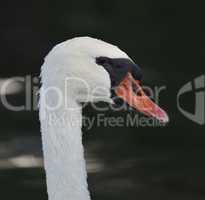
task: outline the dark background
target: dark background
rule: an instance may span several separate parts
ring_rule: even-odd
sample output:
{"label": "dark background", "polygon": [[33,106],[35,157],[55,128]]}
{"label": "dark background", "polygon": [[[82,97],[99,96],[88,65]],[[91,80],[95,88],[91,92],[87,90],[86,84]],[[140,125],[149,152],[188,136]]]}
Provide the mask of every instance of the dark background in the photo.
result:
{"label": "dark background", "polygon": [[[205,164],[204,160],[205,148],[205,136],[204,127],[197,124],[184,117],[178,110],[176,104],[176,94],[183,85],[204,73],[205,33],[204,18],[204,5],[197,1],[131,0],[127,1],[117,0],[55,1],[2,1],[0,9],[0,79],[5,78],[29,75],[38,76],[45,56],[54,45],[67,39],[78,36],[89,36],[96,37],[117,45],[130,55],[135,61],[141,65],[144,72],[144,82],[148,85],[166,85],[168,89],[160,96],[160,104],[169,114],[171,122],[165,127],[133,127],[127,128],[95,127],[88,131],[84,126],[86,156],[89,169],[89,186],[93,199],[103,200],[114,199],[138,199],[142,200],[155,199],[179,200],[184,199],[189,200],[193,199],[198,200],[205,199]],[[38,115],[37,111],[11,112],[1,106],[0,142],[0,199],[10,200],[14,199],[46,199],[45,173],[41,167],[24,167],[9,165],[12,159],[27,155],[41,158],[41,146]],[[189,94],[183,98],[186,109],[194,110],[194,94]],[[24,100],[24,91],[8,96],[15,104],[21,104]],[[84,110],[85,115],[92,116],[98,114],[88,105]],[[108,116],[126,116],[125,112],[112,113],[111,111],[104,114]],[[103,169],[95,170],[98,163],[103,163]]]}

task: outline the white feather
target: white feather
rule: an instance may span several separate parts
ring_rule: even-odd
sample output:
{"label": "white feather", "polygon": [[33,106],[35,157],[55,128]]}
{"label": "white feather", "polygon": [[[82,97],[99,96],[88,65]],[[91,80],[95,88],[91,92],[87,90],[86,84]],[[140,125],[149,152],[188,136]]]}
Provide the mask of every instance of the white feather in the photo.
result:
{"label": "white feather", "polygon": [[[66,41],[54,47],[45,59],[42,69],[41,75],[42,79],[42,87],[40,91],[40,116],[42,137],[45,169],[46,171],[48,194],[50,200],[90,200],[90,195],[87,186],[87,176],[83,149],[81,128],[82,124],[82,118],[81,107],[79,102],[84,101],[94,101],[98,99],[110,102],[110,89],[111,85],[109,75],[105,69],[95,63],[95,58],[101,56],[105,56],[113,58],[129,58],[126,54],[117,47],[99,40],[87,37],[81,37]],[[52,110],[47,107],[47,104],[51,105],[56,103],[59,99],[58,95],[54,92],[46,92],[50,88],[56,88],[62,93],[62,102],[56,109]],[[93,94],[92,91],[99,87],[104,89]],[[86,87],[82,82],[85,82],[89,88],[88,92]],[[74,78],[73,82],[66,80]],[[77,77],[81,82],[76,81]]]}

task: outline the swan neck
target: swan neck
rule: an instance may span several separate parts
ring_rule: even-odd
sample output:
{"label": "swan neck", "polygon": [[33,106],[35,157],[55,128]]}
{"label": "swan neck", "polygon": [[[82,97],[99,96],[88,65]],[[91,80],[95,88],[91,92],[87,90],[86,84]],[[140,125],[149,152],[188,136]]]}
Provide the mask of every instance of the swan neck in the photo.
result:
{"label": "swan neck", "polygon": [[82,122],[82,115],[81,106],[76,102],[71,99],[70,102],[71,107],[75,107],[74,111],[62,107],[55,111],[49,111],[44,108],[43,105],[40,105],[40,113],[45,113],[43,114],[47,117],[41,118],[41,127],[43,147],[44,160],[45,172],[46,170],[47,187],[49,200],[90,200],[90,195],[88,189],[87,183],[87,179],[86,166],[84,156],[84,151],[82,141],[82,134],[81,130]]}

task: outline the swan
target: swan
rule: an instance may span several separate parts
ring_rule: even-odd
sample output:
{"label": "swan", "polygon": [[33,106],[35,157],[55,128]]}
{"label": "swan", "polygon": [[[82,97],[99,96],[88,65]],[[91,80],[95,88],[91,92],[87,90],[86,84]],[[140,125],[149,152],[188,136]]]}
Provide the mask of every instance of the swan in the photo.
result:
{"label": "swan", "polygon": [[[142,73],[140,67],[124,52],[117,47],[101,40],[88,37],[78,37],[66,41],[59,44],[54,47],[45,58],[41,70],[41,82],[39,106],[39,115],[40,119],[43,149],[44,164],[46,175],[47,191],[49,200],[91,200],[90,194],[88,189],[86,167],[82,142],[82,134],[81,130],[82,124],[82,103],[87,102],[94,102],[101,101],[113,103],[111,92],[111,88],[115,88],[115,95],[121,98],[132,107],[149,117],[153,117],[165,123],[168,122],[168,117],[165,111],[152,102],[144,93],[141,86]],[[133,88],[137,89],[137,93]]]}

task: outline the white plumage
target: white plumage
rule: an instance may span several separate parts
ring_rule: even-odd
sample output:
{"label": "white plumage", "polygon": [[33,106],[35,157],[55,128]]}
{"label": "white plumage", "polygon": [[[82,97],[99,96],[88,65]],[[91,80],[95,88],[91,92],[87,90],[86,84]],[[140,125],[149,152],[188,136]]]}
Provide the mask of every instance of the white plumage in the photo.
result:
{"label": "white plumage", "polygon": [[[82,142],[81,123],[82,116],[81,111],[81,106],[78,102],[85,101],[91,101],[102,100],[107,102],[111,102],[110,95],[111,84],[109,75],[105,69],[101,66],[96,64],[95,58],[99,56],[106,56],[112,58],[129,58],[126,54],[117,47],[96,39],[85,37],[80,37],[69,40],[60,44],[53,48],[46,58],[42,68],[41,76],[42,80],[42,87],[40,93],[40,115],[42,138],[43,144],[44,162],[46,173],[49,200],[89,200],[90,196],[87,186],[87,176]],[[87,92],[85,85],[80,81],[85,81],[90,90]],[[73,81],[65,82],[73,77],[75,77]],[[56,92],[60,90],[61,96]],[[104,89],[98,91],[98,87]],[[79,77],[79,82],[75,79]],[[74,120],[75,125],[71,124]],[[59,106],[55,106],[60,102]],[[50,108],[55,107],[55,109]]]}
{"label": "white plumage", "polygon": [[[112,78],[104,66],[96,63],[96,58],[103,57],[113,60],[119,59],[123,62],[122,66],[115,67],[113,71],[120,70],[124,73],[125,72],[124,76],[120,83],[121,89],[117,87],[116,94],[132,106],[150,117],[154,117],[163,122],[168,122],[168,118],[167,114],[147,97],[140,86],[140,80],[132,78],[132,74],[137,77],[139,70],[132,60],[127,55],[117,47],[99,40],[87,37],[79,37],[62,43],[53,48],[46,58],[41,70],[42,86],[40,92],[40,116],[42,137],[45,169],[46,171],[47,185],[49,200],[90,200],[90,196],[87,185],[87,177],[82,140],[82,134],[81,130],[82,124],[82,109],[81,102],[92,102],[99,101],[112,102],[110,90],[111,90],[111,80]],[[133,85],[138,89],[138,92],[134,92]],[[114,77],[119,76],[120,73],[115,72]],[[124,65],[129,65],[125,70],[123,68]]]}

